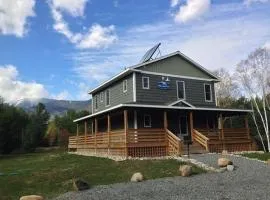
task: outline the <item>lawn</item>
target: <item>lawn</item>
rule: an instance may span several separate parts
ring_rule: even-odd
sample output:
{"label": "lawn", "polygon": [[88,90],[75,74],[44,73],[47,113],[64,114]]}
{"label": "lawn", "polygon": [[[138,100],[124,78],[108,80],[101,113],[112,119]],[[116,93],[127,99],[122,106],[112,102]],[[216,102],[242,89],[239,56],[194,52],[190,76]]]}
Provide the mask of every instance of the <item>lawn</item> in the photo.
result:
{"label": "lawn", "polygon": [[270,159],[270,153],[261,153],[263,154],[257,153],[245,153],[247,154],[243,154],[241,155],[249,158],[255,158],[259,160],[266,161],[269,159]]}
{"label": "lawn", "polygon": [[[95,185],[108,184],[120,182],[128,182],[133,173],[138,171],[142,172],[146,179],[152,179],[173,176],[178,176],[179,161],[171,160],[130,160],[118,162],[104,158],[90,157],[68,154],[69,153],[59,152],[34,153],[30,154],[6,156],[0,156],[0,194],[1,200],[12,199],[19,199],[20,196],[30,194],[40,194],[47,198],[51,198],[61,194],[72,190],[72,177],[81,177],[85,180],[90,183],[91,186]],[[194,167],[194,174],[202,173],[204,172],[201,168]]]}

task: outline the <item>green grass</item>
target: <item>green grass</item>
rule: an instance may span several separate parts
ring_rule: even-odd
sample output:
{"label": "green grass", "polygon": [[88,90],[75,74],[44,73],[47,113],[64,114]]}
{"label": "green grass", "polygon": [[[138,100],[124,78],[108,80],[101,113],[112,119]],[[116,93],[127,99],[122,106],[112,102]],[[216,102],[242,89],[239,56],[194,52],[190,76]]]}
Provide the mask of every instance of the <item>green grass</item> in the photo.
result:
{"label": "green grass", "polygon": [[259,160],[266,161],[269,159],[270,159],[270,153],[265,153],[261,154],[257,153],[245,153],[247,154],[243,154],[241,155],[249,158],[255,158]]}
{"label": "green grass", "polygon": [[[57,151],[59,152],[34,153],[30,154],[6,156],[0,156],[0,183],[0,196],[1,200],[14,199],[19,199],[20,196],[30,194],[39,194],[49,198],[54,197],[58,195],[72,190],[72,177],[80,177],[87,181],[91,186],[95,185],[108,184],[120,182],[128,182],[133,173],[138,171],[142,172],[146,179],[152,179],[173,176],[178,176],[179,162],[172,160],[130,160],[118,162],[103,158],[81,156],[77,155],[73,155]],[[194,166],[194,174],[204,173],[203,170]]]}

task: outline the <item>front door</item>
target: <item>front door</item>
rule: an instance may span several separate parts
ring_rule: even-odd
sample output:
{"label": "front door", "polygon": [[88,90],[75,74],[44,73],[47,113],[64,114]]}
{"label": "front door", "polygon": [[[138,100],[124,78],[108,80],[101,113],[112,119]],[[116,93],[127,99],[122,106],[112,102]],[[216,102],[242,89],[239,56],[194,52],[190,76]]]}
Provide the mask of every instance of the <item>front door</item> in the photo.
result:
{"label": "front door", "polygon": [[188,123],[187,116],[180,116],[179,119],[179,135],[182,139],[184,137],[182,136],[187,136],[188,134]]}

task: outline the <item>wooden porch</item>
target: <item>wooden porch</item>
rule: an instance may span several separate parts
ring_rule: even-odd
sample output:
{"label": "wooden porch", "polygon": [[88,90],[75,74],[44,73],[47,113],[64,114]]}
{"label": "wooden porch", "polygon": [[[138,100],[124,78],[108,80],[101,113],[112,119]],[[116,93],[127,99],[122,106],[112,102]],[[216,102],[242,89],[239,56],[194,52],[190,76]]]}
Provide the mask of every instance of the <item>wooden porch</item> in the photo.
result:
{"label": "wooden porch", "polygon": [[[129,128],[128,117],[128,110],[122,111],[122,116],[124,128],[115,130],[111,130],[111,115],[107,113],[106,118],[107,131],[98,131],[98,120],[96,118],[91,121],[91,129],[89,132],[87,121],[84,121],[84,132],[81,136],[79,133],[79,128],[77,123],[77,135],[69,137],[69,142],[68,147],[70,151],[85,152],[99,156],[110,156],[133,157],[148,157],[173,156],[181,156],[184,152],[184,141],[182,140],[169,130],[168,123],[167,112],[163,110],[163,128]],[[208,152],[221,152],[222,150],[226,150],[230,152],[255,150],[254,142],[250,137],[249,129],[246,117],[245,119],[245,128],[224,128],[223,126],[224,122],[221,116],[221,122],[218,128],[214,129],[204,128],[193,128],[193,110],[188,113],[189,117],[189,121],[190,135],[193,143],[199,144],[200,147]]]}

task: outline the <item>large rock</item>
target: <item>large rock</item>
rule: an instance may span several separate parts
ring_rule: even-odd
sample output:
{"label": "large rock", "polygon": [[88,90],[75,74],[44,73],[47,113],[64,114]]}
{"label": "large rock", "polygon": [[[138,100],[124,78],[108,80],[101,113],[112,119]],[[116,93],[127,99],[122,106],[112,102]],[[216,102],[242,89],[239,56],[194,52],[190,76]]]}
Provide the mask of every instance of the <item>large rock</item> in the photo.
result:
{"label": "large rock", "polygon": [[131,178],[131,182],[139,182],[143,181],[143,175],[139,172],[135,173],[134,173]]}
{"label": "large rock", "polygon": [[268,158],[267,163],[270,167],[270,159],[269,160]]}
{"label": "large rock", "polygon": [[179,171],[181,175],[181,176],[186,177],[191,175],[192,173],[192,166],[188,165],[181,165],[179,169]]}
{"label": "large rock", "polygon": [[233,171],[235,167],[233,166],[235,165],[227,165],[227,170],[229,171]]}
{"label": "large rock", "polygon": [[218,161],[218,166],[221,167],[226,167],[228,165],[232,165],[233,164],[232,161],[231,161],[227,158],[219,158]]}
{"label": "large rock", "polygon": [[90,188],[87,182],[79,178],[75,179],[73,179],[73,186],[76,191],[80,191],[89,189]]}
{"label": "large rock", "polygon": [[43,200],[45,199],[41,196],[37,195],[29,195],[27,196],[23,196],[19,199],[22,200]]}

